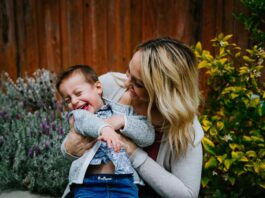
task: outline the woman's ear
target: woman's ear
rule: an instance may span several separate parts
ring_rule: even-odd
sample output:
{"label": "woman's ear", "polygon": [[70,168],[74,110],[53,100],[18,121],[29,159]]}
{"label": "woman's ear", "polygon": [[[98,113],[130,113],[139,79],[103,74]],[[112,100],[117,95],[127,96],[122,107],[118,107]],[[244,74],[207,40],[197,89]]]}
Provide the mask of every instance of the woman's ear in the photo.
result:
{"label": "woman's ear", "polygon": [[96,81],[94,85],[97,90],[98,94],[101,96],[102,96],[103,90],[102,85],[100,81],[97,81],[97,83]]}

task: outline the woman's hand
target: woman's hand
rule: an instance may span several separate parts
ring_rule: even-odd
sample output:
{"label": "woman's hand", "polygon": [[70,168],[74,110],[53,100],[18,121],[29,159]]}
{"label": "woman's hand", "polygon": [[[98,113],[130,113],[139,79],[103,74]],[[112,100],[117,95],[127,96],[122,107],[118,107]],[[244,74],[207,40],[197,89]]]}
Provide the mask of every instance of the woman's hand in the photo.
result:
{"label": "woman's hand", "polygon": [[93,147],[93,146],[96,141],[95,139],[87,137],[85,137],[79,134],[72,128],[70,131],[67,139],[64,146],[65,146],[65,148],[66,152],[74,156],[78,157],[82,156],[85,152],[86,151]]}
{"label": "woman's hand", "polygon": [[135,152],[138,147],[137,146],[133,141],[121,135],[120,139],[122,143],[122,145],[126,150],[126,151],[130,157],[134,152]]}
{"label": "woman's hand", "polygon": [[111,125],[114,130],[119,130],[123,128],[124,128],[125,121],[124,120],[124,116],[114,115],[109,118],[103,120],[110,125]]}

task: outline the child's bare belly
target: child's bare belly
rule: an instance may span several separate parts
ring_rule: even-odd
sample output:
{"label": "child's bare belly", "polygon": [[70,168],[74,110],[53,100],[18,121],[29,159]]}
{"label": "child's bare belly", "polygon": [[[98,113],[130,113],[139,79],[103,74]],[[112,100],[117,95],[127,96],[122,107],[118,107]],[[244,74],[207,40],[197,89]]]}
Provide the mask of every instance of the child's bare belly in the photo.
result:
{"label": "child's bare belly", "polygon": [[92,165],[89,165],[88,170],[87,168],[87,173],[90,174],[114,174],[115,168],[112,162],[107,163],[109,164]]}

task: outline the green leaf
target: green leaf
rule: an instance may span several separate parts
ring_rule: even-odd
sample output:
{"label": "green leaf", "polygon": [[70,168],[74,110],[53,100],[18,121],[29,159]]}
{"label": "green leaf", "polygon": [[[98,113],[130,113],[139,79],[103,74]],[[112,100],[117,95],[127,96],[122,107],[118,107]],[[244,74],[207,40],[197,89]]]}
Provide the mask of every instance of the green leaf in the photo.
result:
{"label": "green leaf", "polygon": [[247,62],[251,63],[255,62],[255,60],[250,58],[251,57],[245,56],[243,56],[243,59]]}
{"label": "green leaf", "polygon": [[217,161],[218,159],[219,163],[223,163],[226,158],[227,158],[227,154],[225,154],[221,156],[217,156]]}
{"label": "green leaf", "polygon": [[212,125],[212,123],[206,119],[205,118],[202,122],[202,126],[205,131],[209,131],[208,130]]}
{"label": "green leaf", "polygon": [[232,36],[233,38],[233,35],[231,34],[227,35],[222,39],[225,41],[229,40]]}
{"label": "green leaf", "polygon": [[211,156],[209,160],[205,163],[204,168],[207,169],[215,168],[217,165],[217,161],[215,157],[213,156]]}
{"label": "green leaf", "polygon": [[245,155],[244,154],[243,152],[239,152],[233,151],[231,152],[232,158],[232,159],[237,160],[242,159],[240,158]]}
{"label": "green leaf", "polygon": [[196,46],[195,47],[200,53],[202,51],[202,47],[201,42],[197,42]]}
{"label": "green leaf", "polygon": [[228,171],[234,161],[233,159],[227,159],[224,161],[225,169],[223,170]]}
{"label": "green leaf", "polygon": [[265,181],[261,181],[263,182],[258,182],[258,185],[265,189]]}
{"label": "green leaf", "polygon": [[218,121],[216,125],[217,125],[217,129],[220,130],[222,130],[224,126],[224,123],[220,121]]}
{"label": "green leaf", "polygon": [[229,176],[229,178],[228,179],[232,186],[235,184],[236,178],[233,176]]}
{"label": "green leaf", "polygon": [[206,137],[205,136],[202,140],[202,144],[203,144],[205,150],[209,153],[213,155],[215,155],[214,149],[215,145],[214,144],[211,140]]}
{"label": "green leaf", "polygon": [[208,177],[202,177],[201,182],[203,188],[205,188],[210,180]]}
{"label": "green leaf", "polygon": [[204,60],[202,61],[198,64],[198,68],[200,69],[204,68],[208,66],[208,62]]}

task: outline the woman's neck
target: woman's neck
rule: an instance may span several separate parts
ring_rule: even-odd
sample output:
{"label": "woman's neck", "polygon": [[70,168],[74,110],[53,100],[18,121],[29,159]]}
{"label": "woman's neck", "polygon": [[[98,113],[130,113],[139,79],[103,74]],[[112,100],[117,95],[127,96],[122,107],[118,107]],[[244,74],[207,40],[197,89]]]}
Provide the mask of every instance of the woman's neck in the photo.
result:
{"label": "woman's neck", "polygon": [[[140,101],[141,100],[136,100],[132,99],[129,93],[130,92],[125,92],[125,93],[120,100],[119,103],[127,105],[131,105],[136,113],[140,115],[147,116],[148,104],[148,102]],[[162,114],[159,111],[156,107],[153,107],[151,111],[152,121],[151,121],[154,126],[160,127],[162,126],[164,122]]]}
{"label": "woman's neck", "polygon": [[[163,125],[164,121],[163,117],[159,110],[155,107],[157,106],[153,106],[151,110],[151,121],[154,126],[159,128],[160,127]],[[133,106],[135,112],[138,114],[142,115],[147,116],[148,106],[148,102],[141,101],[137,100],[137,101],[132,100],[131,102],[131,106]]]}

